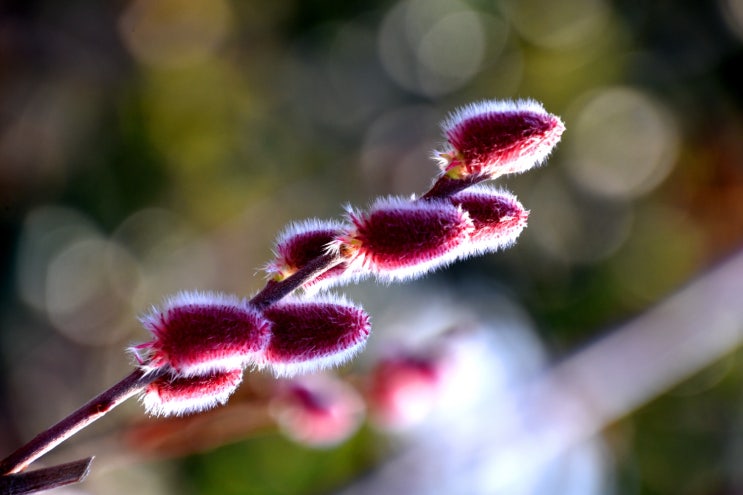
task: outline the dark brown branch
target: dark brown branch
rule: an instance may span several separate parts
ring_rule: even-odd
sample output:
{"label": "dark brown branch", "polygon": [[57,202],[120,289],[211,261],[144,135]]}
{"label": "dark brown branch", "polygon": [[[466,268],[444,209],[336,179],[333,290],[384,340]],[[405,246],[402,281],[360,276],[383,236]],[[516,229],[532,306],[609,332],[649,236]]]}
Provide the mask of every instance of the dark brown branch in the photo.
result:
{"label": "dark brown branch", "polygon": [[321,255],[310,262],[291,276],[281,282],[269,281],[263,289],[250,300],[251,305],[258,309],[262,309],[276,302],[292,292],[308,281],[320,275],[326,271],[342,262],[343,258],[339,256],[327,255]]}
{"label": "dark brown branch", "polygon": [[0,493],[10,495],[20,495],[34,493],[75,483],[81,482],[88,476],[93,457],[51,467],[23,473],[5,475],[0,477]]}
{"label": "dark brown branch", "polygon": [[137,369],[112,387],[98,395],[80,408],[56,424],[39,434],[0,462],[0,473],[5,474],[21,472],[32,462],[52,449],[71,436],[87,426],[127,399],[139,392],[142,388],[160,376],[163,372],[155,372],[145,375],[143,371]]}
{"label": "dark brown branch", "polygon": [[473,175],[463,178],[455,179],[444,174],[439,176],[427,193],[421,196],[421,200],[447,198],[471,186],[489,179],[488,177],[480,175]]}
{"label": "dark brown branch", "polygon": [[[138,393],[149,384],[165,374],[164,368],[147,374],[137,369],[112,387],[98,395],[83,406],[50,428],[42,432],[0,462],[0,473],[5,474],[22,472],[31,463],[132,396]],[[341,262],[342,258],[329,255],[324,255],[315,259],[296,273],[281,282],[269,281],[263,290],[251,299],[251,304],[259,308],[264,308],[286,296],[306,282]]]}
{"label": "dark brown branch", "polygon": [[[50,428],[42,432],[0,462],[0,473],[7,475],[23,471],[34,461],[129,398],[138,393],[151,383],[165,374],[167,370],[161,369],[147,373],[138,368],[112,387],[98,395],[83,406]],[[269,281],[264,288],[249,301],[253,306],[259,309],[265,308],[278,301],[309,281],[342,262],[344,257],[338,255],[324,254],[314,259],[290,277],[279,282]],[[442,198],[450,196],[474,184],[483,181],[483,177],[474,177],[455,180],[443,174],[420,199]]]}

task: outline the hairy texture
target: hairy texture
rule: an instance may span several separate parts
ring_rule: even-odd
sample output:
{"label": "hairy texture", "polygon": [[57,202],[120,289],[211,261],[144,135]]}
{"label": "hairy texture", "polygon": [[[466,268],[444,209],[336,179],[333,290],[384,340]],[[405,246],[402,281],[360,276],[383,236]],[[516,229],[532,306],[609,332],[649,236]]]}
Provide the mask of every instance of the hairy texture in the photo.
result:
{"label": "hairy texture", "polygon": [[267,366],[278,376],[289,376],[342,364],[348,360],[362,348],[370,332],[371,327],[368,315],[360,308],[336,297],[325,295],[324,297],[309,300],[291,299],[277,303],[264,311],[264,315],[271,323],[272,335],[268,346],[263,354],[263,365]]}
{"label": "hairy texture", "polygon": [[[330,245],[349,227],[341,222],[313,219],[303,221],[290,224],[278,237],[275,248],[275,259],[267,265],[265,269],[268,275],[274,280],[279,281],[291,276],[314,259],[326,253]],[[316,289],[325,288],[347,281],[348,277],[343,276],[348,273],[348,267],[345,263],[341,263],[306,283],[303,287]]]}
{"label": "hairy texture", "polygon": [[144,357],[138,354],[140,359],[147,359],[147,368],[158,368],[166,365],[182,375],[200,375],[210,370],[219,369],[223,370],[244,367],[254,360],[256,353],[262,352],[268,343],[270,335],[269,323],[245,301],[233,297],[210,293],[181,293],[166,301],[162,309],[155,309],[148,315],[142,318],[143,325],[153,334],[154,340],[135,347],[134,351],[144,352]]}
{"label": "hairy texture", "polygon": [[167,375],[158,379],[147,386],[142,395],[141,399],[147,412],[152,415],[159,416],[184,415],[198,412],[212,408],[218,405],[223,405],[240,384],[243,374],[242,369],[212,371],[203,375],[190,376],[186,377],[182,376]]}
{"label": "hairy texture", "polygon": [[455,195],[450,198],[451,203],[460,207],[468,213],[474,225],[474,229],[470,236],[470,240],[462,247],[461,256],[465,257],[494,251],[511,246],[526,226],[528,218],[528,212],[511,193],[485,186],[476,186]]}
{"label": "hairy texture", "polygon": [[467,241],[469,235],[474,228],[468,214],[445,200],[411,201],[400,198],[384,198],[374,203],[367,213],[350,212],[349,216],[356,228],[344,241],[352,253],[349,264],[354,271],[367,271],[384,281],[394,281],[418,277],[454,260],[458,248]]}
{"label": "hairy texture", "polygon": [[522,172],[543,162],[560,139],[564,129],[562,121],[556,116],[547,113],[541,105],[531,100],[513,101],[486,101],[470,104],[452,113],[442,126],[445,136],[453,150],[444,152],[439,155],[446,172],[453,175],[482,175],[493,178],[506,174]]}

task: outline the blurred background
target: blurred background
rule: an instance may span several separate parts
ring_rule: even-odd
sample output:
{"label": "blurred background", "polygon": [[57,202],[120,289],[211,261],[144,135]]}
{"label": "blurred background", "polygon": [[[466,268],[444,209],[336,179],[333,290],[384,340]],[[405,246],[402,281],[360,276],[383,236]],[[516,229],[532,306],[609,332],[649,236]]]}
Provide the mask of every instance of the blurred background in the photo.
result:
{"label": "blurred background", "polygon": [[[563,119],[568,131],[545,167],[499,181],[531,209],[530,224],[514,248],[443,269],[424,280],[387,288],[368,283],[344,291],[370,311],[375,329],[365,353],[338,375],[357,390],[385,352],[422,346],[464,326],[451,348],[460,359],[453,392],[443,387],[434,413],[409,431],[389,431],[362,420],[342,443],[320,448],[290,437],[268,405],[277,387],[272,378],[253,372],[225,409],[177,422],[146,420],[137,401],[130,401],[50,455],[50,462],[97,455],[91,478],[67,493],[116,494],[525,493],[626,494],[743,494],[743,354],[737,348],[743,326],[741,314],[726,319],[734,338],[635,400],[624,402],[610,415],[557,414],[558,431],[582,431],[550,437],[551,409],[523,406],[524,386],[691,283],[700,280],[743,247],[743,15],[743,1],[517,0],[429,0],[375,1],[141,0],[110,2],[3,1],[0,10],[0,449],[7,453],[131,371],[124,347],[147,338],[136,317],[174,291],[198,289],[250,294],[260,289],[276,233],[291,220],[339,217],[346,202],[363,207],[379,195],[423,193],[438,170],[429,155],[441,142],[439,122],[458,105],[489,98],[534,98]],[[620,368],[643,368],[639,353],[613,354]],[[697,334],[716,338],[699,304]],[[534,446],[550,445],[560,437],[550,458],[536,461]],[[674,325],[661,326],[659,349],[674,341]],[[714,301],[736,295],[701,292]],[[609,382],[600,393],[614,394]]]}

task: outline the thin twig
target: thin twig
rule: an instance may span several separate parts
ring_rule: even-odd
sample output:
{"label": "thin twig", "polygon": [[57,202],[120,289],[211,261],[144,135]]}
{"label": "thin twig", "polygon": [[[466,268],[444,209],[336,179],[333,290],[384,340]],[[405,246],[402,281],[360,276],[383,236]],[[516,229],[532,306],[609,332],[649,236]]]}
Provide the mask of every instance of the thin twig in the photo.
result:
{"label": "thin twig", "polygon": [[490,179],[489,177],[478,175],[473,175],[463,178],[452,178],[444,174],[439,176],[428,192],[421,196],[422,200],[440,199],[449,197],[471,186]]}
{"label": "thin twig", "polygon": [[269,281],[264,288],[249,301],[251,305],[257,309],[263,309],[278,301],[300,287],[304,283],[317,277],[326,271],[342,262],[343,258],[339,256],[324,254],[312,260],[291,276],[279,282],[273,281]]}
{"label": "thin twig", "polygon": [[163,371],[158,371],[148,374],[138,369],[113,386],[100,394],[59,422],[39,434],[0,462],[0,473],[5,474],[17,473],[23,471],[32,462],[51,450],[62,442],[104,415],[118,405],[137,393],[145,386],[164,373]]}
{"label": "thin twig", "polygon": [[88,476],[93,457],[88,458],[64,464],[23,473],[5,475],[0,477],[0,493],[10,495],[23,495],[51,489],[83,481]]}
{"label": "thin twig", "polygon": [[[24,470],[34,461],[129,398],[137,394],[152,382],[166,374],[167,370],[162,368],[148,373],[138,369],[110,388],[100,394],[59,422],[39,434],[0,462],[0,474],[18,473]],[[271,281],[249,301],[256,308],[264,308],[286,296],[306,282],[318,276],[342,261],[341,256],[323,255],[316,258],[291,276],[280,282]]]}
{"label": "thin twig", "polygon": [[[5,474],[17,473],[23,471],[34,461],[129,398],[143,390],[146,386],[167,373],[166,369],[160,369],[146,373],[138,369],[107,390],[98,395],[83,406],[56,424],[39,434],[0,462],[0,473]],[[292,292],[308,281],[315,278],[343,261],[343,257],[339,255],[323,254],[310,262],[291,276],[279,282],[269,281],[264,288],[250,300],[250,304],[258,309],[263,309],[278,301]],[[442,175],[420,199],[430,199],[447,197],[463,189],[483,180],[482,176],[468,179],[454,179]]]}

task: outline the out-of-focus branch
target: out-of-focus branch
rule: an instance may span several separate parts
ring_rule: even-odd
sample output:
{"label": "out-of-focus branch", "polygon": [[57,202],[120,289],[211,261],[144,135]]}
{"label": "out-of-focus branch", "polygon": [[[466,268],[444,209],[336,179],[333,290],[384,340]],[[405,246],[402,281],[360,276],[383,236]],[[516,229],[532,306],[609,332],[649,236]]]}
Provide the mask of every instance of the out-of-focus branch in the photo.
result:
{"label": "out-of-focus branch", "polygon": [[580,436],[590,435],[633,411],[738,347],[743,340],[743,252],[739,252],[689,283],[683,288],[637,318],[623,325],[591,345],[576,353],[554,368],[538,386],[544,391],[545,399],[559,401],[561,396],[579,400],[585,408],[585,420],[575,427]]}
{"label": "out-of-focus branch", "polygon": [[[535,379],[517,384],[504,397],[499,397],[495,411],[481,411],[486,424],[471,426],[477,435],[448,438],[445,429],[436,429],[441,435],[426,437],[407,446],[374,474],[366,477],[342,493],[358,495],[395,492],[403,489],[410,494],[426,493],[427,486],[445,486],[452,473],[465,477],[468,483],[477,483],[475,474],[487,473],[487,489],[477,486],[470,493],[514,492],[516,486],[523,486],[540,477],[550,463],[573,452],[609,425],[626,416],[739,347],[743,341],[743,250],[689,282],[686,286],[634,319],[620,326],[547,370]],[[507,416],[514,422],[505,428],[499,424],[502,411],[510,411]],[[421,469],[434,481],[419,483]],[[435,456],[431,460],[431,452],[447,452],[447,457]],[[416,481],[410,478],[410,472],[418,473]]]}
{"label": "out-of-focus branch", "polygon": [[6,494],[19,495],[28,494],[59,487],[83,481],[89,473],[93,457],[88,458],[64,464],[23,473],[13,474],[0,477],[0,493]]}

